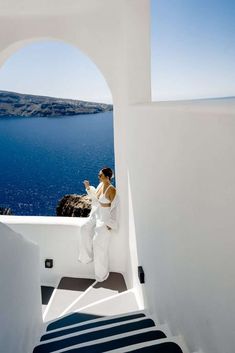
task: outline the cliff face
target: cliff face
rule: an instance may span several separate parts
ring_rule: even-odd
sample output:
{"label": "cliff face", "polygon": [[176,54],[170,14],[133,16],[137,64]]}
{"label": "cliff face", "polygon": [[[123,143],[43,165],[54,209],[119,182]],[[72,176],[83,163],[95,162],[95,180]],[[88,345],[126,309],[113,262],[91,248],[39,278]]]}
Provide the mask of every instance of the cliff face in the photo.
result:
{"label": "cliff face", "polygon": [[91,209],[91,201],[87,195],[78,195],[74,194],[72,195],[66,195],[60,200],[56,209],[56,212],[57,216],[74,217],[88,217],[90,213]]}
{"label": "cliff face", "polygon": [[51,97],[22,94],[11,92],[4,91],[0,91],[0,116],[18,116],[33,117],[64,116],[68,116],[82,114],[91,114],[109,111],[113,111],[113,106],[111,105],[100,103],[89,102],[77,100],[55,98]]}

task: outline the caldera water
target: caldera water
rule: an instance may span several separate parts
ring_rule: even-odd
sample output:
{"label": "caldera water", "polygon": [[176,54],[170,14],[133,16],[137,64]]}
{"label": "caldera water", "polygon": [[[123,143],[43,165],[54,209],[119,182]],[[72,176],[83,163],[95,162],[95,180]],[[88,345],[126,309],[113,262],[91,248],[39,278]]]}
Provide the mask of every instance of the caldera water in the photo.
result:
{"label": "caldera water", "polygon": [[88,179],[94,185],[98,185],[98,172],[104,166],[108,166],[114,169],[113,112],[105,113],[59,117],[0,117],[0,207],[10,207],[13,215],[33,215],[52,216],[56,215],[56,207],[60,199],[67,194],[85,194],[83,180]]}

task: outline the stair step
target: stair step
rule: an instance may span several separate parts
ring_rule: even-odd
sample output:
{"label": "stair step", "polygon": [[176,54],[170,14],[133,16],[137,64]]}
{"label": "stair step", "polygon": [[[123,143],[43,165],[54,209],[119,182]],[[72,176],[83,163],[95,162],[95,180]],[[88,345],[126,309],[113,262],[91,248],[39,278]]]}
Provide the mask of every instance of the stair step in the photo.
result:
{"label": "stair step", "polygon": [[122,353],[132,352],[133,353],[183,353],[183,352],[180,347],[176,343],[172,342],[166,342],[164,343],[154,344],[150,346],[146,347],[139,348],[132,350],[123,350]]}
{"label": "stair step", "polygon": [[58,319],[55,321],[54,321],[47,326],[47,331],[49,331],[57,329],[62,328],[76,324],[104,317],[102,316],[89,314],[83,313],[72,313],[74,314],[70,314],[60,319]]}
{"label": "stair step", "polygon": [[41,291],[42,305],[46,305],[48,304],[51,297],[55,288],[51,286],[41,286]]}
{"label": "stair step", "polygon": [[69,347],[69,349],[61,350],[57,352],[79,353],[101,353],[114,350],[120,348],[120,352],[124,352],[128,351],[128,346],[138,343],[142,343],[151,341],[162,340],[165,335],[161,331],[155,330],[149,330],[149,328],[146,330],[140,330],[140,332],[132,333],[128,333],[122,337],[121,335],[116,336],[109,340],[105,340],[102,342],[92,342],[94,343],[89,342],[85,344],[73,348]]}
{"label": "stair step", "polygon": [[110,298],[115,295],[119,293],[125,292],[127,289],[124,278],[122,274],[118,273],[111,272],[108,278],[104,281],[95,283],[84,296],[72,305],[70,306],[68,310],[63,313],[77,311],[82,308],[104,299]]}
{"label": "stair step", "polygon": [[[154,327],[154,322],[150,319],[145,319],[138,321],[120,325],[108,328],[94,331],[85,334],[81,334],[74,336],[54,341],[36,346],[33,353],[47,353],[66,348],[83,343],[110,337],[110,336],[114,336],[109,344],[115,342],[115,335],[119,335],[124,333],[131,332],[143,329]],[[159,330],[155,330],[153,334],[154,339],[159,339],[167,337],[163,332]],[[127,337],[123,340],[127,340]]]}
{"label": "stair step", "polygon": [[42,305],[42,315],[44,315],[46,311],[47,307],[47,305]]}
{"label": "stair step", "polygon": [[[88,314],[88,319],[84,321],[84,313],[78,312],[76,312],[72,314],[67,314],[63,317],[59,319],[52,320],[51,322],[45,323],[45,331],[55,332],[58,331],[68,328],[74,327],[76,326],[80,326],[84,325],[88,323],[92,323],[104,321],[108,319],[113,319],[125,317],[129,317],[138,314],[143,314],[145,318],[148,314],[149,313],[145,310],[136,310],[138,311],[134,311],[120,314],[116,315],[106,316],[99,316],[94,318],[90,318],[90,314]],[[61,320],[65,321],[65,318],[68,323],[71,317],[72,321],[76,321],[76,316],[77,318],[77,322],[68,325],[64,325],[58,328],[48,330],[48,328],[52,326],[52,324],[56,323]]]}
{"label": "stair step", "polygon": [[103,320],[97,320],[94,322],[82,325],[78,325],[64,329],[57,331],[49,333],[44,334],[41,338],[41,341],[43,341],[55,338],[77,332],[81,332],[81,331],[89,329],[116,323],[132,320],[145,317],[145,313],[136,313],[138,314],[124,316]]}
{"label": "stair step", "polygon": [[[189,353],[189,352],[181,335],[178,336],[173,336],[169,338],[162,339],[145,342],[140,343],[136,343],[132,345],[125,347],[120,348],[109,351],[109,353],[132,353],[136,352],[157,353]],[[198,353],[202,353],[201,350],[200,352],[196,352]]]}
{"label": "stair step", "polygon": [[55,288],[50,286],[41,286],[41,291],[42,307],[42,312],[43,316],[46,310],[47,310],[47,306],[49,302]]}
{"label": "stair step", "polygon": [[80,314],[81,313],[87,313],[97,315],[109,316],[114,315],[118,315],[126,313],[131,313],[131,312],[139,310],[139,308],[138,304],[136,300],[136,296],[134,290],[128,290],[126,291],[118,294],[111,297],[94,303],[79,309]]}
{"label": "stair step", "polygon": [[90,279],[75,278],[63,277],[60,282],[55,292],[53,300],[47,313],[45,319],[47,321],[51,320],[60,316],[63,311],[73,302],[79,298],[94,282],[94,280]]}

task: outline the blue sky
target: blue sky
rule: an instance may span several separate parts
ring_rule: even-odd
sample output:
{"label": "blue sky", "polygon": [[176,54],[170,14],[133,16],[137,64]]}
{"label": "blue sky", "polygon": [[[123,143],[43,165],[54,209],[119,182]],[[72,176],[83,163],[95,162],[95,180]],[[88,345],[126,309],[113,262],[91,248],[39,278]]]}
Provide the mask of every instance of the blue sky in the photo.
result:
{"label": "blue sky", "polygon": [[152,0],[152,100],[185,99],[230,96],[235,96],[235,0]]}
{"label": "blue sky", "polygon": [[[151,12],[152,24],[151,48],[152,52],[152,100],[171,100],[231,96],[235,96],[235,0],[152,0],[152,8]],[[108,87],[102,75],[91,60],[83,53],[73,46],[60,42],[37,42],[23,48],[10,57],[0,69],[0,90],[5,90],[67,98],[71,98],[101,102],[111,102],[112,98]]]}
{"label": "blue sky", "polygon": [[57,97],[77,99],[99,102],[111,102],[112,98],[106,82],[101,73],[93,62],[83,53],[77,48],[63,42],[57,41],[45,41],[41,42],[36,42],[26,46],[18,51],[7,60],[0,70],[0,90],[8,90],[23,93],[27,93]]}

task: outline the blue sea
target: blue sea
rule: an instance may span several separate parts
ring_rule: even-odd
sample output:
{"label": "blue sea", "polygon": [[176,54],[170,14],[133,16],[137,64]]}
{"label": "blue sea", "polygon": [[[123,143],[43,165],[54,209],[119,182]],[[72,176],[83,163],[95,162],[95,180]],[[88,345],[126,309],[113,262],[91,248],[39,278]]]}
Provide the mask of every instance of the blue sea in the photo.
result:
{"label": "blue sea", "polygon": [[51,216],[56,215],[56,207],[60,199],[67,194],[85,194],[83,180],[88,179],[94,185],[98,185],[98,172],[104,166],[109,166],[114,170],[113,112],[106,112],[97,114],[60,117],[37,118],[11,117],[0,118],[0,207],[11,207],[13,215],[36,215]]}

